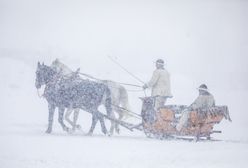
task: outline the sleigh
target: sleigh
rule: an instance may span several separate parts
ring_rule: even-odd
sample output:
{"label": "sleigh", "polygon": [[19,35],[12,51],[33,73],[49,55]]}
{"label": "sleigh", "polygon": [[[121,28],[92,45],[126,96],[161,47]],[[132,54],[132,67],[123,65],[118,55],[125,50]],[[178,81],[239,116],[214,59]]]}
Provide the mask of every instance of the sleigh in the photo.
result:
{"label": "sleigh", "polygon": [[188,108],[187,106],[183,105],[169,105],[162,107],[157,110],[154,109],[154,106],[156,98],[152,97],[146,97],[142,98],[143,104],[142,103],[141,119],[141,123],[136,125],[131,123],[114,119],[104,114],[101,114],[107,119],[113,121],[117,123],[131,131],[136,130],[143,131],[147,137],[151,138],[166,139],[177,139],[196,140],[196,141],[205,139],[208,140],[213,140],[210,135],[216,133],[221,133],[221,131],[214,130],[214,126],[219,123],[224,119],[231,121],[231,119],[229,115],[229,111],[227,106],[215,106],[210,108],[206,108],[198,109],[191,111],[189,111],[189,118],[187,126],[182,128],[179,132],[176,128],[177,124],[178,124],[184,110]]}
{"label": "sleigh", "polygon": [[221,133],[221,131],[214,131],[214,125],[220,123],[224,118],[231,121],[229,114],[228,107],[226,106],[217,106],[205,109],[199,109],[191,111],[190,110],[188,124],[179,131],[176,129],[176,125],[178,124],[183,111],[187,108],[187,106],[181,105],[170,105],[162,107],[156,111],[154,109],[152,105],[155,104],[151,98],[144,98],[143,101],[142,116],[142,120],[143,128],[145,133],[148,137],[163,138],[185,138],[199,140],[203,138],[210,140],[211,138],[211,134],[216,133]]}

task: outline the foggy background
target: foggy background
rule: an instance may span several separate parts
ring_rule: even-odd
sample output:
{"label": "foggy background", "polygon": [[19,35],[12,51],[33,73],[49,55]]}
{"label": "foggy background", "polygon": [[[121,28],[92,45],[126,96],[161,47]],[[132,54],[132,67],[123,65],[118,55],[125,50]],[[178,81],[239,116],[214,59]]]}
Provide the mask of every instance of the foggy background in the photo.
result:
{"label": "foggy background", "polygon": [[248,24],[247,20],[248,10],[248,1],[231,0],[185,1],[136,1],[117,1],[53,0],[21,0],[0,0],[0,56],[15,57],[33,63],[31,57],[49,63],[55,58],[60,58],[65,61],[77,62],[75,66],[80,66],[82,71],[106,71],[119,71],[118,67],[109,67],[106,56],[110,55],[116,57],[131,71],[145,80],[150,78],[142,72],[152,72],[153,68],[152,62],[159,58],[164,59],[171,74],[179,74],[191,79],[198,85],[204,82],[215,88],[236,89],[248,89],[248,83],[247,77],[248,71],[247,61],[248,45]]}

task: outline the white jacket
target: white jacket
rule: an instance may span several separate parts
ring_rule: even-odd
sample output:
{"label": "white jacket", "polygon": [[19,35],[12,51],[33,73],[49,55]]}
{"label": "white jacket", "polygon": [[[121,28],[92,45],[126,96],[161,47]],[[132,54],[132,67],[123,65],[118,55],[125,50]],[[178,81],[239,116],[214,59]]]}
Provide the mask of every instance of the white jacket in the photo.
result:
{"label": "white jacket", "polygon": [[199,95],[196,99],[190,106],[193,110],[200,108],[208,108],[214,106],[215,106],[215,101],[213,95],[209,94],[210,95]]}
{"label": "white jacket", "polygon": [[167,70],[163,69],[156,69],[153,73],[153,75],[151,79],[147,84],[148,87],[152,88],[152,96],[165,96],[172,97],[170,85],[170,76]]}

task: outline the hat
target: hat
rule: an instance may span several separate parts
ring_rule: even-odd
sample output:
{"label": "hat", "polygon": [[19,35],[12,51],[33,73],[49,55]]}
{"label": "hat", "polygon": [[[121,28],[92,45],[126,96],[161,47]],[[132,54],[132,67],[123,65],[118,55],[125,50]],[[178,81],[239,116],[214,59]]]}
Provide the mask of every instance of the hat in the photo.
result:
{"label": "hat", "polygon": [[199,86],[200,87],[196,89],[201,90],[209,92],[209,91],[206,84],[202,84]]}
{"label": "hat", "polygon": [[159,58],[156,62],[156,64],[164,65],[164,60],[160,59]]}

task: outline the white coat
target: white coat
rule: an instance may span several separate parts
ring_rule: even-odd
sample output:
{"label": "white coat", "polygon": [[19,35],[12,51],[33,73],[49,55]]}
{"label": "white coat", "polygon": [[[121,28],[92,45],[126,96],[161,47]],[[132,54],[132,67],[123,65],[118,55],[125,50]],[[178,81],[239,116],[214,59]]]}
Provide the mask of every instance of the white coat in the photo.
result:
{"label": "white coat", "polygon": [[147,83],[147,86],[151,88],[152,88],[152,96],[165,96],[172,97],[170,83],[170,75],[167,70],[163,69],[156,69],[153,73],[151,80]]}
{"label": "white coat", "polygon": [[191,109],[196,110],[194,109],[204,108],[208,108],[214,106],[215,106],[215,101],[213,95],[209,94],[210,95],[199,95],[196,99],[190,106]]}
{"label": "white coat", "polygon": [[210,95],[199,95],[196,99],[189,107],[190,108],[185,109],[182,113],[182,115],[180,119],[178,124],[177,124],[176,128],[179,132],[183,127],[186,127],[189,119],[189,113],[193,110],[195,110],[201,108],[208,108],[214,106],[215,106],[215,101],[213,95],[209,94]]}

